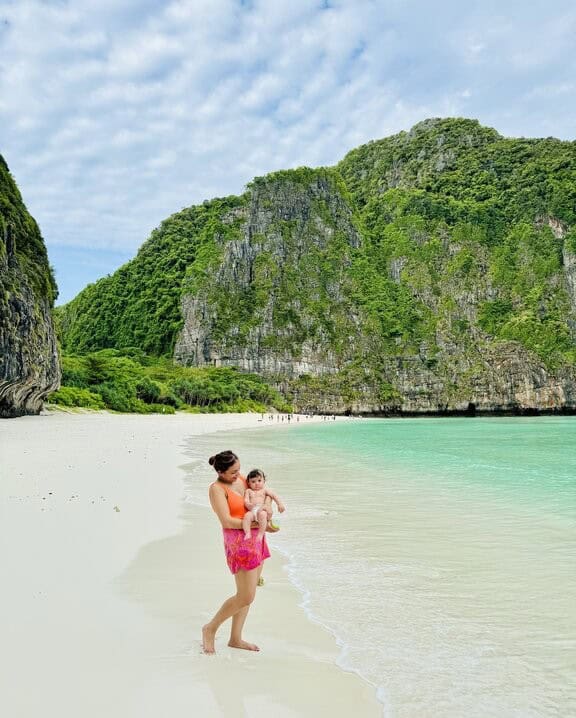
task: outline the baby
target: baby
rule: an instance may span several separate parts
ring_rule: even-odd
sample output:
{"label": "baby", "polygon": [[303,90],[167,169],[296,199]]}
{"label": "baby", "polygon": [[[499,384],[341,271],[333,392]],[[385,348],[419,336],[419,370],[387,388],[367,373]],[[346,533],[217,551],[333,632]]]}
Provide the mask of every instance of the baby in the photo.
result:
{"label": "baby", "polygon": [[251,538],[251,527],[252,521],[258,522],[259,529],[257,536],[257,541],[262,541],[263,539],[269,517],[268,512],[264,504],[267,497],[269,497],[276,502],[279,513],[285,512],[285,507],[280,497],[268,488],[265,487],[265,476],[264,472],[258,469],[253,469],[248,473],[247,478],[248,487],[245,492],[244,497],[244,501],[247,511],[243,519],[243,527],[246,539]]}

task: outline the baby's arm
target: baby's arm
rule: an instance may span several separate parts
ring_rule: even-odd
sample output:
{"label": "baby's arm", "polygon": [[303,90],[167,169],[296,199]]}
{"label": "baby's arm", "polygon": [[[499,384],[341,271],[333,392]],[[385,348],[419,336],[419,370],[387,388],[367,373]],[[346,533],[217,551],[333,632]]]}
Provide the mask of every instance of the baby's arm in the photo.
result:
{"label": "baby's arm", "polygon": [[282,501],[280,497],[274,492],[268,488],[266,488],[266,495],[270,497],[273,501],[275,501],[278,507],[279,512],[282,513],[285,511],[285,506]]}

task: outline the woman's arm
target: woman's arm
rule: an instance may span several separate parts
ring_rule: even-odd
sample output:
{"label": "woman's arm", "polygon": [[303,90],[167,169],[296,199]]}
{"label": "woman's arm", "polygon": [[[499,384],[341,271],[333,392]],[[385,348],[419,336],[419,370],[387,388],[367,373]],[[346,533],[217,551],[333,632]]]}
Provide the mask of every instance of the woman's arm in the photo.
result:
{"label": "woman's arm", "polygon": [[209,489],[209,496],[211,505],[219,520],[223,528],[242,529],[242,520],[240,519],[231,517],[228,504],[225,493],[223,488],[215,484],[212,484]]}

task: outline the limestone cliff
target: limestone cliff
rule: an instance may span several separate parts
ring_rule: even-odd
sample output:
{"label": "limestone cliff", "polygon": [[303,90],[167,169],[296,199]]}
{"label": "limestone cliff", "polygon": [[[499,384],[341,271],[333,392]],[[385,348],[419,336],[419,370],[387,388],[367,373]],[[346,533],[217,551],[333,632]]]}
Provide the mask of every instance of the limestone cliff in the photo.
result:
{"label": "limestone cliff", "polygon": [[[461,178],[463,158],[481,158],[491,169],[490,183],[504,186],[539,160],[540,144],[521,147],[527,155],[495,170],[493,156],[510,151],[506,139],[476,123],[431,120],[397,136],[353,151],[335,171],[280,173],[259,180],[250,186],[246,204],[222,220],[236,225],[236,235],[215,231],[212,263],[185,288],[182,302],[184,327],[176,345],[175,358],[182,363],[234,365],[272,377],[299,409],[331,412],[400,413],[571,411],[576,409],[575,335],[576,319],[576,262],[567,222],[547,213],[555,202],[527,204],[522,195],[535,192],[533,185],[500,204],[462,200],[455,190],[486,195],[484,173]],[[574,181],[574,148],[564,144],[569,170]],[[456,188],[437,188],[450,177]]]}
{"label": "limestone cliff", "polygon": [[[185,324],[174,351],[177,362],[193,365],[230,365],[271,377],[300,411],[393,414],[570,411],[576,409],[576,369],[568,363],[552,366],[518,341],[497,339],[479,325],[479,311],[505,296],[501,287],[496,286],[490,272],[490,250],[471,234],[458,236],[446,229],[442,241],[435,244],[433,266],[422,266],[421,257],[403,256],[388,260],[388,281],[406,287],[410,298],[425,317],[415,315],[409,330],[426,323],[425,331],[385,336],[358,295],[358,269],[367,271],[359,253],[362,239],[354,224],[352,213],[334,184],[310,175],[308,183],[296,183],[288,177],[265,178],[253,187],[247,205],[223,216],[223,225],[237,224],[234,237],[215,231],[213,260],[187,286],[182,301]],[[550,228],[563,247],[563,264],[547,281],[559,296],[566,325],[576,326],[575,258],[564,241],[565,232],[552,217],[536,223],[540,231]],[[523,251],[526,271],[534,260],[519,243],[516,250]],[[414,237],[415,244],[430,245],[430,238],[424,233]],[[337,235],[339,244],[328,264],[326,258]]]}
{"label": "limestone cliff", "polygon": [[210,264],[190,279],[182,301],[184,327],[175,348],[177,362],[194,365],[236,366],[251,372],[287,377],[332,373],[353,357],[361,337],[359,317],[352,296],[352,283],[349,274],[352,252],[359,247],[360,237],[353,223],[351,209],[342,196],[335,175],[325,170],[282,173],[255,182],[249,191],[247,202],[221,217],[222,225],[235,228],[233,234],[216,231],[213,236],[214,255]]}
{"label": "limestone cliff", "polygon": [[17,188],[2,157],[0,157],[0,417],[7,417],[38,413],[47,394],[59,387],[60,373],[56,340],[51,314],[56,291],[54,280],[47,259],[45,247],[36,223],[27,212]]}
{"label": "limestone cliff", "polygon": [[188,365],[230,365],[269,377],[299,409],[332,412],[397,413],[576,411],[576,143],[547,139],[509,139],[469,119],[432,119],[391,137],[369,143],[348,153],[335,168],[285,170],[254,180],[242,196],[214,199],[171,216],[155,231],[132,262],[86,290],[61,312],[66,349],[88,351],[108,347],[137,346],[152,353],[172,353],[176,362]]}

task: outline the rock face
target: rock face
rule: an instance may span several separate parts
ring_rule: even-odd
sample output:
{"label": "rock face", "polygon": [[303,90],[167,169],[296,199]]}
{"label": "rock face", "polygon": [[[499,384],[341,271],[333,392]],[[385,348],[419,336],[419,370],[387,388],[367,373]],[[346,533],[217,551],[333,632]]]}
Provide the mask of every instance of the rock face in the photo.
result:
{"label": "rock face", "polygon": [[[351,263],[351,252],[360,245],[360,237],[353,223],[351,210],[342,197],[331,172],[309,170],[299,178],[288,173],[255,183],[245,206],[233,210],[221,219],[225,227],[235,226],[235,235],[215,232],[215,262],[206,268],[211,280],[199,284],[184,295],[182,303],[184,326],[175,348],[175,361],[194,366],[235,366],[247,371],[289,379],[304,374],[316,375],[337,372],[338,366],[352,358],[354,339],[359,336],[360,324],[357,309],[351,299],[351,282],[347,272]],[[351,340],[345,344],[340,340],[343,333]]]}
{"label": "rock face", "polygon": [[[370,318],[354,297],[352,256],[362,243],[349,208],[333,183],[326,178],[309,177],[309,184],[297,185],[284,178],[260,182],[251,193],[247,206],[222,217],[224,226],[237,225],[236,237],[216,232],[214,262],[203,272],[210,277],[183,295],[184,327],[175,348],[176,362],[197,366],[234,366],[271,377],[301,411],[392,414],[572,411],[576,409],[576,370],[568,365],[551,370],[540,358],[517,341],[497,341],[478,326],[478,308],[501,296],[490,277],[487,248],[472,242],[460,244],[447,235],[442,247],[437,248],[436,279],[427,276],[414,283],[407,257],[391,258],[388,267],[390,281],[410,286],[410,292],[434,316],[434,340],[407,352],[399,340],[396,352],[374,335]],[[563,268],[551,281],[563,288],[572,306],[565,319],[574,321],[576,259],[564,248]],[[454,271],[465,255],[474,257],[476,273]],[[550,226],[559,240],[564,238],[555,221],[546,219],[540,226]]]}
{"label": "rock face", "polygon": [[[486,352],[463,383],[456,374],[451,379],[444,372],[430,370],[422,358],[390,360],[383,373],[395,388],[396,396],[379,401],[376,383],[367,384],[352,396],[347,396],[329,383],[310,388],[297,388],[291,393],[297,410],[319,413],[355,414],[389,416],[412,415],[452,415],[556,413],[560,412],[573,413],[576,409],[576,372],[565,369],[551,373],[517,344],[494,347],[492,354]],[[290,394],[290,385],[283,387]]]}
{"label": "rock face", "polygon": [[56,290],[43,242],[36,224],[27,212],[16,186],[2,157],[0,157],[0,417],[8,417],[38,413],[47,394],[59,388],[60,372],[56,339],[51,314]]}

